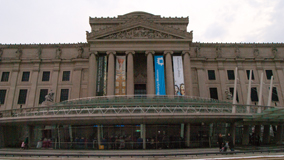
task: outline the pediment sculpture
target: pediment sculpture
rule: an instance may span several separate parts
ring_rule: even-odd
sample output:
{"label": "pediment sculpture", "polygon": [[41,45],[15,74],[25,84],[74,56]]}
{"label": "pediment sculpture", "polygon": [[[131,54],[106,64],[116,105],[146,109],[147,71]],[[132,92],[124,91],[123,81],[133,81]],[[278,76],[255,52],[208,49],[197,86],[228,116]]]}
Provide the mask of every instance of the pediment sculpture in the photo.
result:
{"label": "pediment sculpture", "polygon": [[101,38],[104,39],[141,39],[145,38],[154,39],[180,39],[182,38],[165,33],[163,33],[159,31],[154,30],[141,27],[137,27],[139,28],[135,28],[127,30],[112,34],[108,35],[104,37]]}

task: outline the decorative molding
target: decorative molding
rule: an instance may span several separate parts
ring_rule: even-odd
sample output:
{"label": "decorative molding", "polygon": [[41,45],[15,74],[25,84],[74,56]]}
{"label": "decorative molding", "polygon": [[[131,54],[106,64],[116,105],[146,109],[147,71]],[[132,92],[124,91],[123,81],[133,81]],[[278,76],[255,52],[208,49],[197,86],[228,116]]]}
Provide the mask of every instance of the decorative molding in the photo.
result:
{"label": "decorative molding", "polygon": [[151,54],[154,55],[155,53],[155,51],[145,51],[145,55]]}

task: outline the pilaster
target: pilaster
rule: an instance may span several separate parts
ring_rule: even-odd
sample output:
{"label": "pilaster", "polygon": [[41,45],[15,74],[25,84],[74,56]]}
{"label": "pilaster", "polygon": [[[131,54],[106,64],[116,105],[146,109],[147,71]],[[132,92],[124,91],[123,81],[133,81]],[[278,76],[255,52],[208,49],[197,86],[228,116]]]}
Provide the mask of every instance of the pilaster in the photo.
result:
{"label": "pilaster", "polygon": [[80,98],[81,84],[82,71],[82,67],[80,66],[76,66],[75,64],[75,68],[73,70],[73,75],[72,86],[71,99]]}
{"label": "pilaster", "polygon": [[185,92],[185,94],[188,96],[193,96],[192,78],[191,69],[190,52],[191,51],[184,51],[182,52],[184,65],[183,67],[184,73]]}
{"label": "pilaster", "polygon": [[38,80],[40,65],[40,63],[35,63],[33,67],[31,79],[32,84],[31,87],[29,94],[31,95],[28,96],[29,98],[28,102],[27,100],[28,106],[29,107],[34,107],[38,105],[38,104],[35,103],[35,99],[36,99],[35,97],[37,88]]}
{"label": "pilaster", "polygon": [[97,70],[97,61],[96,57],[98,53],[99,52],[91,52],[89,58],[89,77],[88,84],[89,82],[88,87],[88,96],[91,97],[96,96],[96,86]]}
{"label": "pilaster", "polygon": [[15,95],[15,92],[17,84],[17,83],[19,72],[20,63],[14,63],[11,75],[11,83],[9,92],[7,97],[7,101],[6,110],[13,109],[14,107],[13,108],[14,102],[15,97],[16,99]]}

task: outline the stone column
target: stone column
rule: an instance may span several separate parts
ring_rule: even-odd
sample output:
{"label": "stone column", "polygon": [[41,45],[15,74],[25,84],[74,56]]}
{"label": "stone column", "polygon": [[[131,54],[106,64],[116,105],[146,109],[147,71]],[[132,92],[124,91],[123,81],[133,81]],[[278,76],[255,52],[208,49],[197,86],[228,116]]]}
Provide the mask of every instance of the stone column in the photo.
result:
{"label": "stone column", "polygon": [[183,64],[184,76],[185,90],[185,94],[188,96],[193,96],[192,78],[191,70],[190,53],[189,51],[184,51],[182,52],[183,58]]}
{"label": "stone column", "polygon": [[241,99],[239,100],[240,102],[239,102],[240,104],[243,103],[245,104],[247,100],[247,91],[248,93],[246,82],[248,82],[246,72],[243,68],[241,63],[240,65],[238,62],[238,75],[239,75],[238,77],[240,78],[239,81],[241,89],[241,92],[244,94],[240,94],[243,96],[238,98],[241,98],[242,98],[243,102],[241,102]]}
{"label": "stone column", "polygon": [[223,62],[218,62],[218,71],[220,76],[218,77],[220,77],[221,89],[222,100],[227,100],[227,98],[225,93],[226,89],[226,79],[227,77],[225,71]]}
{"label": "stone column", "polygon": [[73,70],[73,76],[72,74],[73,78],[72,83],[73,85],[71,93],[71,99],[73,99],[80,98],[81,84],[82,71],[82,67],[80,66],[75,66],[75,68]]}
{"label": "stone column", "polygon": [[14,63],[11,75],[10,84],[10,89],[8,93],[6,107],[5,109],[7,110],[15,108],[13,106],[15,99],[16,98],[18,97],[16,95],[15,97],[15,92],[17,84],[19,71],[20,64],[18,63]]}
{"label": "stone column", "polygon": [[[278,87],[278,92],[279,90],[282,94],[280,94],[279,93],[279,92],[278,93],[279,98],[281,99],[283,99],[279,97],[281,97],[281,95],[283,96],[282,97],[284,96],[283,93],[284,93],[284,83],[283,78],[284,80],[284,75],[281,63],[280,62],[276,62],[276,70],[278,77],[279,85],[280,83],[280,87],[279,89]],[[279,102],[280,106],[283,106],[283,100],[281,100]]]}
{"label": "stone column", "polygon": [[108,96],[113,95],[114,95],[115,86],[114,85],[115,81],[114,83],[115,77],[114,79],[115,75],[114,76],[115,72],[115,57],[114,57],[116,53],[115,51],[109,51],[107,52],[108,58],[108,70],[107,77],[108,75],[107,80],[107,94]]}
{"label": "stone column", "polygon": [[88,96],[91,97],[96,96],[96,87],[97,71],[97,62],[96,55],[99,53],[97,52],[91,52],[89,58],[89,78],[88,82],[89,80],[88,89]]}
{"label": "stone column", "polygon": [[126,51],[127,59],[127,93],[126,91],[127,95],[134,95],[134,68],[133,55],[136,53],[133,51]]}
{"label": "stone column", "polygon": [[52,87],[51,89],[54,94],[54,102],[57,102],[57,89],[58,81],[60,66],[60,61],[62,60],[53,60],[55,61],[53,69],[52,82]]}
{"label": "stone column", "polygon": [[268,144],[270,141],[270,125],[264,125],[263,136],[262,140],[263,138],[263,144]]}
{"label": "stone column", "polygon": [[243,134],[242,145],[248,145],[249,143],[249,125],[243,125]]}
{"label": "stone column", "polygon": [[185,138],[186,142],[185,140],[186,146],[186,147],[190,147],[190,123],[187,123],[186,126],[186,135],[185,136],[186,140]]}
{"label": "stone column", "polygon": [[166,69],[166,89],[167,95],[174,95],[174,87],[173,76],[172,61],[172,57],[173,51],[164,51],[165,58],[166,64],[165,63]]}
{"label": "stone column", "polygon": [[153,51],[146,51],[145,53],[147,57],[147,85],[146,87],[147,91],[147,95],[154,95],[155,93],[155,85],[154,70],[154,65],[153,56],[155,52]]}
{"label": "stone column", "polygon": [[206,82],[206,76],[203,68],[197,68],[198,79],[198,83],[199,93],[200,97],[208,98],[210,96],[208,91],[206,87],[205,80]]}
{"label": "stone column", "polygon": [[[28,103],[28,107],[33,107],[38,106],[38,101],[36,104],[35,102],[36,92],[37,88],[38,80],[40,65],[39,63],[35,63],[33,67],[31,79],[31,84],[32,82],[31,88],[29,94],[29,100],[26,102]],[[39,59],[38,62],[40,62]]]}

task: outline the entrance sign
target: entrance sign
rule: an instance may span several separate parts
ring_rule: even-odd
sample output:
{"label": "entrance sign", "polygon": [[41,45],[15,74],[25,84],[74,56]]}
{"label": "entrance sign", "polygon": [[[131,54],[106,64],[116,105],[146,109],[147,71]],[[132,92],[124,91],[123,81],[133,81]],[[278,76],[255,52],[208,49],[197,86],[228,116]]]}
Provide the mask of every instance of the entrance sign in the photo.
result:
{"label": "entrance sign", "polygon": [[175,91],[175,95],[185,95],[184,77],[183,72],[183,66],[182,57],[180,56],[173,56],[173,61],[174,77]]}
{"label": "entrance sign", "polygon": [[155,66],[155,81],[156,95],[166,95],[165,86],[164,68],[164,60],[163,56],[154,56]]}
{"label": "entrance sign", "polygon": [[115,91],[115,95],[125,95],[126,93],[126,79],[125,72],[126,64],[125,66],[126,62],[125,63],[126,59],[126,56],[117,56],[116,59],[116,74]]}

